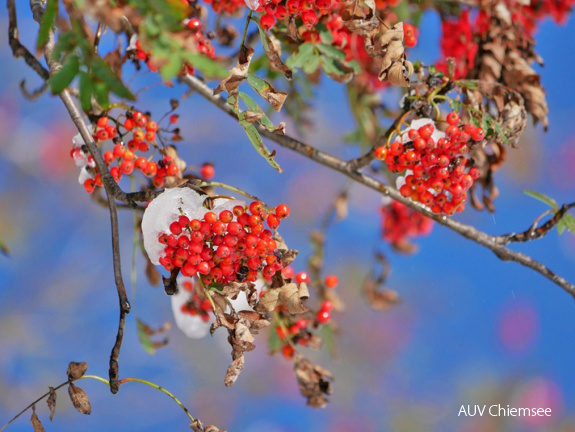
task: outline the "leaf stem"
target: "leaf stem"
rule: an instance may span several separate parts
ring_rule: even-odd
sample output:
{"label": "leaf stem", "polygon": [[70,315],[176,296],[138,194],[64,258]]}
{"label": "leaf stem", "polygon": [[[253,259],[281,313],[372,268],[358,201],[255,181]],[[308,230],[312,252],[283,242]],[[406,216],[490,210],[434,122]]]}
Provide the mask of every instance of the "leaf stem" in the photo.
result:
{"label": "leaf stem", "polygon": [[251,9],[247,17],[245,26],[244,30],[240,47],[240,53],[243,46],[244,47],[245,42],[249,25],[252,15],[253,11]]}
{"label": "leaf stem", "polygon": [[192,422],[196,420],[189,411],[171,392],[164,388],[148,381],[142,379],[134,378],[125,378],[119,381],[121,385],[127,382],[138,382],[147,385],[160,391],[164,393],[180,406],[181,409],[185,412]]}

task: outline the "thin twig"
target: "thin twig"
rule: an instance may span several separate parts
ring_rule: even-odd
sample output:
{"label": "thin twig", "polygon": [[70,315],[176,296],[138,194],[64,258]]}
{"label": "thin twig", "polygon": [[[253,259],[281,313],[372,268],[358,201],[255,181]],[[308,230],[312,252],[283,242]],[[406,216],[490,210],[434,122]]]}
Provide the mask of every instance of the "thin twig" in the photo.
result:
{"label": "thin twig", "polygon": [[548,221],[538,228],[534,225],[522,233],[516,233],[498,236],[497,238],[501,240],[504,245],[513,242],[526,242],[544,237],[549,231],[553,229],[571,208],[575,208],[575,202],[573,203],[563,205]]}
{"label": "thin twig", "polygon": [[[421,205],[403,197],[396,189],[390,188],[374,178],[350,168],[349,164],[345,161],[315,148],[287,135],[280,135],[269,131],[257,124],[258,131],[263,135],[283,147],[288,148],[304,156],[347,176],[355,181],[394,199],[430,218],[442,225],[475,242],[491,250],[503,261],[513,261],[528,267],[544,276],[575,297],[575,286],[562,277],[552,271],[543,264],[525,254],[511,250],[505,247],[506,239],[485,233],[473,227],[442,215],[435,214]],[[206,84],[196,77],[188,75],[179,79],[227,114],[237,119],[237,115],[232,111],[226,100],[219,96],[214,96],[212,90]]]}

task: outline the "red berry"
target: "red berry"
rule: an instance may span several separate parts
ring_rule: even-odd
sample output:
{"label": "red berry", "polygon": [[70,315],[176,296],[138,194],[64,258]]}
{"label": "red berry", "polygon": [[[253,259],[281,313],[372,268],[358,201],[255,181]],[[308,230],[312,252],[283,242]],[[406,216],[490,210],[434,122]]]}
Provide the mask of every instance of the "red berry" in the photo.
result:
{"label": "red berry", "polygon": [[327,288],[334,288],[338,285],[339,281],[337,277],[334,275],[328,275],[325,280],[325,284]]}
{"label": "red berry", "polygon": [[446,120],[449,125],[457,125],[459,122],[460,118],[458,113],[456,112],[451,112],[446,116]]}
{"label": "red berry", "polygon": [[190,29],[195,33],[199,32],[201,30],[202,26],[202,24],[200,20],[196,18],[192,18],[194,19],[190,19],[186,25],[189,29]]}
{"label": "red berry", "polygon": [[388,149],[386,147],[380,146],[375,149],[375,157],[379,160],[380,160],[384,161],[386,158],[388,153]]}
{"label": "red berry", "polygon": [[281,204],[277,206],[275,212],[276,216],[280,218],[281,219],[287,218],[289,216],[290,212],[290,207],[285,204]]}
{"label": "red berry", "polygon": [[309,283],[310,281],[309,275],[305,272],[304,273],[303,271],[296,274],[296,281],[298,284],[301,283]]}
{"label": "red berry", "polygon": [[269,214],[267,217],[266,222],[270,229],[275,230],[279,227],[280,224],[280,220],[277,216],[273,214]]}
{"label": "red berry", "polygon": [[331,319],[331,314],[329,311],[325,310],[320,310],[317,315],[316,318],[319,323],[323,324],[329,322]]}
{"label": "red berry", "polygon": [[86,179],[83,185],[87,193],[92,193],[95,188],[96,185],[94,180],[92,179]]}
{"label": "red berry", "polygon": [[204,163],[201,169],[201,177],[207,180],[208,180],[212,179],[215,175],[215,170],[213,164],[208,163]]}
{"label": "red berry", "polygon": [[273,15],[266,13],[260,19],[260,23],[261,27],[265,30],[268,30],[272,28],[275,24],[275,18]]}

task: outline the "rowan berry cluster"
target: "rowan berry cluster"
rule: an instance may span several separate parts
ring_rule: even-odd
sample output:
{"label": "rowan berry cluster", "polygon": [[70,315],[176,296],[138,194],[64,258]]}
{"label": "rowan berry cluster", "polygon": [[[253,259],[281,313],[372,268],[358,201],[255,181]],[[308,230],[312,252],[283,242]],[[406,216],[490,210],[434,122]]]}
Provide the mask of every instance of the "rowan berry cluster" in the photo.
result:
{"label": "rowan berry cluster", "polygon": [[[277,326],[275,330],[279,338],[282,340],[283,346],[281,351],[285,358],[290,359],[295,352],[294,346],[297,345],[305,346],[310,345],[313,338],[311,327],[316,328],[320,325],[325,324],[331,321],[331,312],[333,308],[332,302],[328,300],[324,300],[321,304],[319,311],[315,314],[315,319],[305,318],[301,318],[290,320],[291,317],[286,316],[282,325]],[[295,275],[295,281],[299,284],[304,283],[311,284],[310,276],[306,272],[302,271]],[[335,288],[338,284],[338,278],[334,275],[328,275],[324,281],[325,287],[330,289]],[[285,278],[294,278],[293,270],[290,266],[281,271]]]}
{"label": "rowan berry cluster", "polygon": [[275,25],[276,20],[282,20],[288,16],[291,18],[300,18],[305,26],[309,29],[315,26],[322,15],[326,15],[330,13],[333,4],[332,0],[269,0],[260,3],[256,11],[258,12],[263,11],[264,13],[260,19],[260,23],[263,28],[268,30]]}
{"label": "rowan berry cluster", "polygon": [[412,25],[408,23],[404,23],[403,26],[404,38],[404,42],[406,46],[410,47],[414,47],[417,43],[417,28]]}
{"label": "rowan berry cluster", "polygon": [[[135,169],[139,170],[147,177],[153,178],[154,187],[162,187],[166,178],[176,176],[180,171],[173,158],[167,155],[157,162],[149,160],[143,156],[138,157],[137,152],[145,153],[149,151],[151,147],[156,146],[156,133],[158,129],[158,124],[139,111],[127,111],[125,120],[122,125],[125,130],[124,137],[131,132],[131,138],[125,146],[116,127],[111,122],[109,117],[105,116],[99,118],[96,123],[96,128],[93,138],[99,144],[111,139],[114,144],[113,149],[104,152],[103,157],[112,177],[119,183],[123,175],[131,175]],[[82,181],[87,193],[92,193],[96,186],[103,186],[101,177],[96,166],[91,164],[91,175]],[[86,156],[91,163],[91,156],[87,156],[87,150],[82,145],[73,149],[71,155],[76,160]]]}
{"label": "rowan berry cluster", "polygon": [[384,205],[381,210],[383,218],[382,221],[382,235],[384,240],[394,245],[402,245],[408,238],[427,235],[431,232],[433,225],[433,220],[397,201],[393,201],[388,205]]}
{"label": "rowan berry cluster", "polygon": [[[209,211],[200,219],[191,219],[183,214],[169,225],[169,232],[160,233],[157,241],[166,247],[158,261],[168,272],[178,267],[183,276],[194,276],[198,273],[205,284],[216,283],[227,284],[235,281],[240,282],[246,280],[255,283],[260,272],[267,281],[278,271],[283,269],[280,253],[272,231],[278,228],[281,220],[289,216],[290,208],[284,204],[277,206],[274,211],[266,210],[261,202],[255,201],[248,206],[237,205],[231,210],[223,210],[219,214]],[[269,228],[265,229],[264,220]]]}
{"label": "rowan berry cluster", "polygon": [[182,313],[192,316],[198,316],[205,324],[211,320],[210,313],[212,310],[212,306],[208,298],[200,298],[194,288],[191,280],[185,280],[180,285],[180,287],[189,293],[190,297],[187,302],[181,305],[180,310]]}
{"label": "rowan berry cluster", "polygon": [[429,122],[417,128],[410,128],[402,137],[402,141],[395,141],[389,147],[380,147],[376,149],[376,157],[386,163],[389,170],[395,173],[407,172],[403,183],[399,188],[401,195],[427,206],[435,213],[442,213],[449,215],[465,210],[466,192],[480,175],[479,169],[472,167],[473,161],[466,156],[473,142],[480,142],[485,136],[484,130],[471,124],[459,126],[459,115],[453,112],[448,115],[446,120],[449,125],[444,133],[435,130],[433,122]]}

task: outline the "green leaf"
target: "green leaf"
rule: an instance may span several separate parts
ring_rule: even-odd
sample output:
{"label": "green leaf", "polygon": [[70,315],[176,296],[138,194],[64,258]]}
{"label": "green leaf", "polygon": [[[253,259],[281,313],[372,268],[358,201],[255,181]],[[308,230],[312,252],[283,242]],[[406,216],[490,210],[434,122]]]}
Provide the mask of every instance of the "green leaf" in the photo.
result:
{"label": "green leaf", "polygon": [[92,105],[91,100],[93,92],[93,83],[91,77],[88,73],[81,71],[79,81],[79,97],[83,111],[88,112],[92,109]]}
{"label": "green leaf", "polygon": [[149,337],[146,333],[146,328],[147,328],[146,324],[142,322],[138,317],[137,319],[137,330],[138,338],[141,344],[145,351],[149,354],[155,354],[156,350],[153,343]]}
{"label": "green leaf", "polygon": [[242,126],[252,144],[258,153],[266,159],[270,165],[281,173],[283,171],[274,159],[269,151],[263,142],[260,134],[254,125],[245,120],[245,114],[237,109],[237,97],[235,96],[228,97],[228,102],[233,110],[238,116],[240,125]]}
{"label": "green leaf", "polygon": [[352,73],[343,67],[340,62],[332,58],[323,56],[321,60],[322,67],[325,73],[332,78],[338,81],[340,81],[344,79]]}
{"label": "green leaf", "polygon": [[558,235],[562,235],[564,231],[567,227],[562,218],[557,224],[556,227],[557,227]]}
{"label": "green leaf", "polygon": [[555,200],[539,192],[528,190],[524,190],[523,192],[528,195],[543,202],[551,207],[556,211],[558,210],[558,206]]}
{"label": "green leaf", "polygon": [[94,95],[97,102],[105,109],[110,105],[109,96],[109,89],[105,83],[97,82],[99,83],[94,83]]}
{"label": "green leaf", "polygon": [[187,52],[186,57],[187,59],[194,68],[202,72],[206,77],[213,78],[223,78],[227,76],[227,71],[222,65],[211,59],[205,56],[191,53]]}
{"label": "green leaf", "polygon": [[99,57],[96,57],[91,65],[94,75],[98,78],[102,80],[111,91],[120,97],[132,100],[136,99],[131,92],[116,75],[105,61]]}
{"label": "green leaf", "polygon": [[495,119],[491,118],[493,127],[496,132],[501,139],[506,143],[504,144],[510,145],[510,144],[509,140],[505,134],[504,130],[502,129],[500,125]]}
{"label": "green leaf", "polygon": [[303,67],[303,69],[306,74],[310,74],[316,71],[318,68],[320,64],[320,56],[313,55],[309,60]]}
{"label": "green leaf", "polygon": [[346,54],[338,49],[331,45],[327,45],[322,43],[320,43],[316,45],[316,46],[320,52],[327,56],[328,57],[337,60],[341,62],[345,62],[346,56]]}
{"label": "green leaf", "polygon": [[333,357],[337,354],[336,339],[334,336],[333,326],[328,323],[322,326],[321,331],[321,337],[331,356]]}
{"label": "green leaf", "polygon": [[319,32],[320,38],[320,39],[324,44],[331,45],[333,40],[333,35],[331,31],[322,23],[321,22],[316,24],[315,29]]}
{"label": "green leaf", "polygon": [[175,53],[173,53],[167,57],[167,62],[163,64],[159,71],[161,75],[164,80],[168,80],[179,74],[182,70],[183,62],[182,58]]}
{"label": "green leaf", "polygon": [[293,53],[286,61],[286,65],[291,68],[303,68],[304,64],[308,62],[311,57],[315,55],[315,46],[310,43],[305,43],[299,46],[298,53]]}
{"label": "green leaf", "polygon": [[248,82],[253,89],[263,98],[270,103],[275,110],[279,112],[284,102],[287,95],[286,93],[276,91],[274,87],[269,83],[261,78],[253,74],[248,73],[246,77]]}
{"label": "green leaf", "polygon": [[277,333],[276,327],[271,327],[270,330],[268,338],[268,349],[273,353],[278,352],[282,349],[283,345],[283,343],[281,339]]}
{"label": "green leaf", "polygon": [[59,94],[68,87],[79,72],[79,58],[77,54],[73,53],[68,55],[64,61],[60,70],[50,78],[50,84],[51,90],[53,94]]}
{"label": "green leaf", "polygon": [[272,131],[275,129],[275,126],[257,103],[253,98],[247,94],[239,91],[239,96],[248,108],[249,110],[253,112],[262,114],[262,118],[260,119],[260,123],[269,130]]}
{"label": "green leaf", "polygon": [[53,26],[58,13],[59,0],[48,0],[44,13],[38,35],[37,48],[38,50],[42,49],[48,40],[49,34]]}
{"label": "green leaf", "polygon": [[572,233],[575,234],[575,218],[572,214],[566,213],[562,218],[560,222],[563,225]]}

